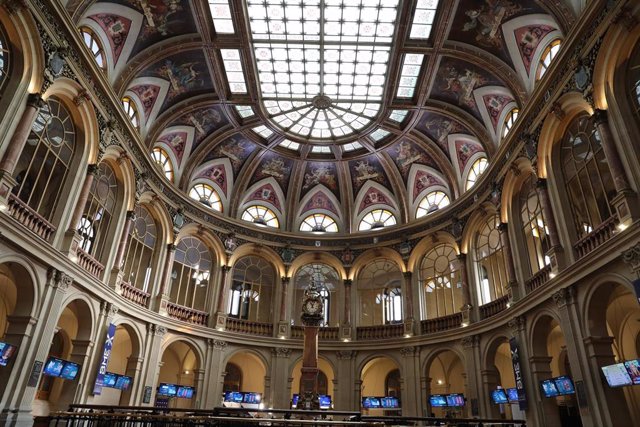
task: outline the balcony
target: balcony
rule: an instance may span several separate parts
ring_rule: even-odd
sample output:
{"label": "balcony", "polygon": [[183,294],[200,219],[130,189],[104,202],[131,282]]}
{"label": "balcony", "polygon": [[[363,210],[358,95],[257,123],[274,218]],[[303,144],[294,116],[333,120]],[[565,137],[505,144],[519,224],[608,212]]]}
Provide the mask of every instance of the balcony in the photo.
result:
{"label": "balcony", "polygon": [[43,217],[13,194],[10,193],[8,203],[8,211],[9,215],[30,230],[49,243],[56,229],[56,228]]}
{"label": "balcony", "polygon": [[551,269],[551,265],[546,265],[545,267],[532,276],[529,280],[525,282],[527,293],[533,292],[536,289],[542,286],[549,280],[550,276]]}
{"label": "balcony", "polygon": [[[339,327],[320,327],[318,335],[319,340],[332,341],[337,341],[339,336]],[[302,339],[304,336],[304,326],[291,326],[291,339]]]}
{"label": "balcony", "polygon": [[270,323],[256,322],[241,319],[231,318],[227,318],[225,328],[227,331],[234,332],[263,336],[273,336],[273,324]]}
{"label": "balcony", "polygon": [[150,297],[150,294],[143,291],[137,288],[126,282],[121,282],[120,287],[121,295],[126,299],[136,304],[146,308],[148,305]]}
{"label": "balcony", "polygon": [[507,305],[509,298],[508,294],[502,297],[483,305],[479,307],[481,320],[486,319],[495,315],[507,309]]}
{"label": "balcony", "polygon": [[78,260],[77,264],[92,275],[101,280],[104,272],[104,266],[100,262],[80,248],[78,248],[77,253]]}
{"label": "balcony", "polygon": [[166,310],[169,317],[189,323],[206,326],[208,321],[209,314],[205,312],[168,302]]}
{"label": "balcony", "polygon": [[462,313],[457,313],[450,315],[421,321],[421,333],[426,334],[449,330],[460,327],[462,323]]}
{"label": "balcony", "polygon": [[596,228],[593,231],[582,238],[574,244],[574,248],[579,259],[585,256],[596,249],[611,238],[614,234],[618,223],[618,219],[616,214],[605,221]]}
{"label": "balcony", "polygon": [[358,340],[371,340],[382,339],[399,338],[404,335],[404,323],[398,324],[372,326],[356,327],[356,336]]}

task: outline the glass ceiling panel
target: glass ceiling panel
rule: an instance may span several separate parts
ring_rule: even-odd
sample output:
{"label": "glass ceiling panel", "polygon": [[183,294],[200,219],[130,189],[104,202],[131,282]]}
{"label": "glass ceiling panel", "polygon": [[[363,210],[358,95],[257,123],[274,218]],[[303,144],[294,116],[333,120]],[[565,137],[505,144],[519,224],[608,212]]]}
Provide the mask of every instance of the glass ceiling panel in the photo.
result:
{"label": "glass ceiling panel", "polygon": [[415,11],[410,34],[410,38],[415,39],[428,39],[430,35],[438,6],[439,0],[418,0]]}
{"label": "glass ceiling panel", "polygon": [[282,129],[302,137],[317,139],[332,139],[350,135],[368,125],[380,112],[390,53],[395,31],[399,0],[280,0],[247,0],[259,85],[263,104],[273,122]]}
{"label": "glass ceiling panel", "polygon": [[215,29],[217,33],[227,34],[231,34],[235,33],[231,12],[228,0],[209,0],[209,5]]}

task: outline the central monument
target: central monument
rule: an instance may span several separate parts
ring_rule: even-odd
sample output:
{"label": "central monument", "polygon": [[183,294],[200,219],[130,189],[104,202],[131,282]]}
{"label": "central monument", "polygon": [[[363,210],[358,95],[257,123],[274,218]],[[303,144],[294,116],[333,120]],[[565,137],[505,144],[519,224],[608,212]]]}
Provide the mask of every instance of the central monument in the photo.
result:
{"label": "central monument", "polygon": [[297,409],[316,410],[320,409],[318,393],[318,338],[319,328],[324,319],[324,304],[316,282],[316,277],[312,277],[310,284],[305,290],[303,299],[301,319],[304,326],[304,342],[300,389]]}

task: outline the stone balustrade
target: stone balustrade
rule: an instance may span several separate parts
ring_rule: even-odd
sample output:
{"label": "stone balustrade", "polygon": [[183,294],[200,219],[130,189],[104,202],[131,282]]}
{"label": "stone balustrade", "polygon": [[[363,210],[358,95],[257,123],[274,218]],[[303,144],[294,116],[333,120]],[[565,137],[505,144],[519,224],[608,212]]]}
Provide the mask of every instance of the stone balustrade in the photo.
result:
{"label": "stone balustrade", "polygon": [[404,323],[399,324],[356,327],[356,336],[358,340],[370,340],[381,339],[398,338],[403,336],[404,332]]}
{"label": "stone balustrade", "polygon": [[149,300],[150,298],[150,294],[145,292],[126,282],[120,282],[120,291],[122,296],[126,299],[134,303],[143,307],[148,307]]}
{"label": "stone balustrade", "polygon": [[46,241],[50,242],[54,233],[57,229],[43,217],[17,197],[15,195],[11,194],[8,201],[8,211],[10,215],[20,223]]}
{"label": "stone balustrade", "polygon": [[507,309],[507,304],[510,296],[506,295],[502,297],[483,305],[479,307],[480,313],[480,319],[485,319],[495,315]]}
{"label": "stone balustrade", "polygon": [[169,317],[193,324],[206,326],[208,321],[209,315],[208,313],[191,308],[168,302],[166,307],[167,313]]}
{"label": "stone balustrade", "polygon": [[253,335],[268,336],[273,336],[273,324],[270,323],[256,322],[233,318],[227,318],[226,323],[226,329],[227,331],[251,334]]}
{"label": "stone balustrade", "polygon": [[424,320],[421,321],[421,333],[424,334],[433,333],[447,330],[460,327],[462,323],[462,313],[457,313],[437,318]]}
{"label": "stone balustrade", "polygon": [[588,234],[575,243],[574,246],[578,259],[582,258],[610,239],[614,235],[618,221],[616,214],[605,221]]}
{"label": "stone balustrade", "polygon": [[77,264],[92,275],[101,280],[104,272],[104,266],[97,260],[92,256],[80,248],[79,248],[77,252],[77,258],[78,256]]}
{"label": "stone balustrade", "polygon": [[[320,327],[318,335],[319,340],[332,341],[337,341],[339,337],[339,327]],[[304,326],[291,326],[291,339],[302,339],[304,336]]]}
{"label": "stone balustrade", "polygon": [[539,271],[528,280],[525,283],[527,294],[542,286],[550,279],[551,267],[550,265],[546,265],[544,268]]}

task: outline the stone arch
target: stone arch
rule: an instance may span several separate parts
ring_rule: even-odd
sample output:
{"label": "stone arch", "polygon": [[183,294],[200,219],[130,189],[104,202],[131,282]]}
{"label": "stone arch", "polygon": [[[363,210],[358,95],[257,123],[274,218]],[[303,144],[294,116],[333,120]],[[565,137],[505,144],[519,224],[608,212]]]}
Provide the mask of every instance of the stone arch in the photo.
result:
{"label": "stone arch", "polygon": [[123,316],[116,316],[112,322],[116,327],[120,326],[124,328],[130,336],[132,345],[132,357],[140,357],[144,342],[143,335],[138,324],[135,323],[128,318]]}
{"label": "stone arch", "polygon": [[235,249],[233,253],[229,258],[227,266],[228,265],[233,267],[238,260],[246,256],[251,255],[261,257],[271,263],[277,276],[282,277],[286,276],[286,270],[282,259],[272,248],[254,243],[246,243]]}
{"label": "stone arch", "polygon": [[475,247],[475,241],[478,230],[484,223],[489,218],[497,214],[498,214],[497,208],[493,203],[486,201],[476,208],[467,221],[463,231],[463,235],[460,244],[460,251],[463,253],[468,254],[470,250]]}
{"label": "stone arch", "polygon": [[[0,257],[0,274],[4,265],[12,275],[15,276],[16,296],[15,306],[11,315],[18,316],[24,316],[35,317],[35,311],[38,306],[41,295],[38,277],[31,260],[22,255],[16,254],[5,254]],[[16,298],[19,293],[20,298]]]}
{"label": "stone arch", "polygon": [[188,336],[174,334],[170,333],[163,341],[160,353],[163,354],[172,344],[180,342],[188,346],[189,348],[194,354],[199,369],[203,369],[204,357],[204,351],[201,345],[195,338]]}
{"label": "stone arch", "polygon": [[394,250],[387,247],[380,248],[376,248],[367,250],[356,258],[349,273],[349,278],[353,280],[357,278],[364,267],[370,262],[377,259],[382,258],[388,259],[397,265],[397,266],[401,272],[405,272],[406,270],[405,264],[400,254]]}
{"label": "stone arch", "polygon": [[159,232],[158,240],[166,244],[174,243],[176,239],[174,234],[172,220],[165,204],[158,200],[158,199],[154,193],[150,191],[147,191],[140,196],[139,203],[145,207],[153,217],[156,222],[156,228]]}
{"label": "stone arch", "polygon": [[315,263],[320,263],[328,265],[334,269],[342,280],[347,279],[347,273],[341,261],[331,254],[323,252],[306,252],[295,258],[288,270],[288,275],[293,278],[300,269],[308,264]]}
{"label": "stone arch", "polygon": [[530,160],[521,156],[512,163],[513,166],[506,175],[502,187],[500,213],[501,222],[508,223],[513,216],[513,207],[514,199],[520,191],[523,183],[531,174],[536,174]]}
{"label": "stone arch", "polygon": [[[194,171],[187,184],[187,188],[185,189],[188,193],[193,186],[200,183],[210,185],[218,194],[222,203],[222,212],[230,212],[230,194],[233,192],[234,180],[233,168],[229,159],[227,158],[220,158],[218,159],[214,159],[198,166]],[[222,188],[219,183],[210,177],[205,175],[208,170],[212,169],[218,165],[224,172],[224,179],[226,188]],[[177,177],[175,182],[178,182]]]}
{"label": "stone arch", "polygon": [[190,237],[195,237],[203,241],[208,248],[212,255],[213,266],[219,266],[225,264],[226,259],[226,255],[224,247],[218,236],[209,230],[196,223],[189,223],[182,228],[177,235],[175,241],[176,245],[182,238],[189,236]]}
{"label": "stone arch", "polygon": [[583,325],[583,329],[586,335],[595,336],[608,336],[606,316],[607,309],[613,294],[619,287],[632,294],[634,293],[633,285],[622,275],[609,273],[595,278],[585,293],[582,317]]}
{"label": "stone arch", "polygon": [[445,243],[450,244],[456,248],[457,253],[460,253],[460,249],[457,240],[450,233],[443,231],[438,231],[421,239],[412,250],[407,267],[408,271],[415,271],[420,268],[422,260],[429,250],[438,244]]}

